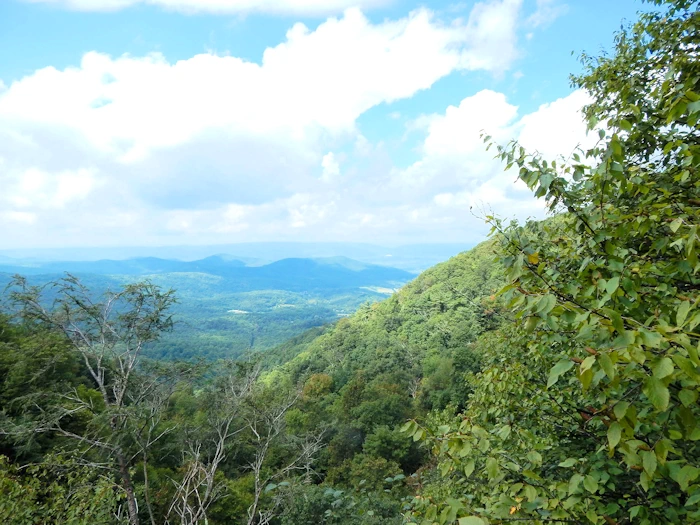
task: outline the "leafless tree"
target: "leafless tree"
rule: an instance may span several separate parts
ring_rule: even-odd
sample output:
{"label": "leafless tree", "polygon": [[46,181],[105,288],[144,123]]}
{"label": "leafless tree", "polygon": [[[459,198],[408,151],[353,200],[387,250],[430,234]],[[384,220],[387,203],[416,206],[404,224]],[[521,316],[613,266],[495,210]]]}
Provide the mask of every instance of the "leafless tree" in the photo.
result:
{"label": "leafless tree", "polygon": [[[248,525],[265,525],[277,514],[283,498],[273,496],[271,504],[263,505],[262,501],[265,490],[278,483],[301,474],[310,479],[315,454],[324,446],[323,432],[296,438],[285,434],[285,416],[299,398],[300,390],[294,389],[286,392],[264,385],[259,379],[260,366],[239,364],[239,369],[223,378],[223,387],[212,397],[206,428],[198,427],[187,432],[183,449],[183,477],[173,481],[176,491],[168,513],[168,523],[183,525],[195,525],[206,521],[208,508],[223,495],[223,487],[216,479],[216,473],[230,451],[237,446],[252,450],[248,467],[254,479],[253,502],[247,510]],[[282,444],[291,455],[283,465],[268,466],[270,449]]]}
{"label": "leafless tree", "polygon": [[[324,430],[295,439],[285,434],[286,414],[299,398],[300,390],[293,390],[288,393],[271,400],[266,396],[261,396],[261,402],[253,403],[245,415],[246,426],[252,435],[252,443],[254,447],[253,459],[248,466],[254,477],[253,501],[248,510],[247,525],[266,525],[276,516],[281,502],[281,498],[273,498],[271,505],[263,507],[261,501],[264,491],[287,478],[302,473],[309,479],[314,458],[324,445],[323,438]],[[272,445],[284,438],[291,453],[290,457],[284,464],[273,469],[266,469],[266,460]]]}
{"label": "leafless tree", "polygon": [[[51,432],[77,440],[84,452],[99,451],[116,464],[120,486],[126,497],[129,524],[139,524],[138,506],[130,472],[131,464],[134,458],[130,449],[134,439],[133,432],[137,413],[142,416],[146,414],[146,423],[141,421],[146,438],[142,443],[146,448],[161,437],[153,434],[158,425],[158,410],[163,405],[161,377],[146,381],[136,381],[137,366],[145,345],[158,339],[163,332],[171,329],[174,323],[168,312],[175,300],[172,290],[164,291],[149,282],[125,285],[119,292],[107,291],[98,298],[74,276],[69,275],[47,287],[30,286],[25,278],[16,275],[10,288],[9,298],[17,313],[27,322],[44,324],[64,334],[74,349],[81,357],[98,393],[94,396],[77,390],[58,394],[63,402],[42,412],[43,417],[31,430],[35,432]],[[88,422],[80,431],[70,424],[79,415],[88,415]],[[143,403],[148,398],[151,407],[143,412]]]}
{"label": "leafless tree", "polygon": [[223,487],[216,482],[216,473],[224,460],[232,438],[246,429],[239,421],[246,402],[252,394],[260,372],[259,365],[248,368],[239,365],[238,369],[225,375],[221,382],[221,389],[212,397],[207,420],[207,428],[199,427],[184,431],[183,448],[183,458],[184,472],[181,479],[173,480],[175,487],[175,493],[167,513],[166,524],[176,521],[183,525],[195,525],[206,519],[208,508],[221,496]]}

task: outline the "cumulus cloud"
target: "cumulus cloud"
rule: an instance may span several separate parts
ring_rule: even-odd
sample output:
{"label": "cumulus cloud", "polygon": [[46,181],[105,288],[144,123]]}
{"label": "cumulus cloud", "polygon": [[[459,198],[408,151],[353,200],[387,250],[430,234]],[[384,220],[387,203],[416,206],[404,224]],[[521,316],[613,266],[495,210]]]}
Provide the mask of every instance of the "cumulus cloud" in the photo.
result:
{"label": "cumulus cloud", "polygon": [[389,5],[392,0],[22,0],[29,3],[40,3],[52,5],[62,8],[79,11],[90,11],[107,12],[116,11],[139,5],[150,5],[186,13],[197,13],[201,12],[223,14],[230,14],[250,12],[255,12],[285,15],[296,15],[319,16],[337,13],[351,7],[360,7],[366,9]]}
{"label": "cumulus cloud", "polygon": [[[191,141],[207,132],[232,138],[277,136],[297,141],[308,141],[318,134],[352,132],[358,115],[381,103],[408,98],[455,70],[495,70],[503,67],[503,55],[496,61],[470,59],[498,37],[472,39],[469,29],[476,19],[492,16],[479,5],[467,28],[457,25],[442,25],[429,10],[418,10],[403,19],[373,25],[358,9],[349,9],[341,19],[331,18],[312,31],[299,22],[288,31],[286,41],[265,51],[260,65],[234,57],[204,54],[173,63],[156,53],[140,58],[125,56],[116,59],[96,52],[86,53],[79,67],[58,70],[50,66],[11,84],[0,96],[0,116],[20,127],[27,124],[68,128],[101,152],[114,156],[124,163],[141,161],[153,150],[171,148]],[[492,4],[515,8],[512,0]],[[494,34],[511,33],[511,28],[505,26]]]}
{"label": "cumulus cloud", "polygon": [[478,132],[485,127],[497,138],[517,137],[544,152],[564,150],[580,135],[574,112],[584,99],[578,93],[523,116],[503,94],[484,90],[439,114],[423,116],[413,133],[425,133],[419,160],[406,167],[395,167],[387,145],[369,142],[358,130],[357,118],[375,106],[409,98],[455,71],[484,71],[499,75],[518,57],[516,29],[521,0],[496,0],[476,4],[467,20],[443,21],[424,8],[400,19],[373,24],[356,8],[311,28],[296,23],[281,44],[266,50],[260,64],[235,57],[206,54],[172,63],[161,55],[113,57],[96,52],[86,53],[78,67],[40,69],[0,90],[0,226],[5,246],[206,243],[280,239],[389,241],[465,239],[475,228],[464,207],[480,200],[497,204],[505,210],[531,211],[534,205],[483,149]]}
{"label": "cumulus cloud", "polygon": [[487,152],[481,136],[482,132],[489,134],[498,143],[504,144],[510,140],[516,140],[531,152],[538,152],[547,158],[553,159],[559,156],[568,156],[578,147],[589,148],[596,138],[587,134],[580,108],[591,101],[585,92],[578,90],[565,97],[541,106],[535,112],[520,116],[517,107],[509,103],[503,94],[488,90],[484,90],[461,101],[460,106],[449,106],[444,114],[429,116],[422,158],[404,170],[394,172],[391,185],[413,195],[432,195],[431,206],[421,206],[424,216],[450,223],[464,220],[465,231],[470,228],[484,229],[478,221],[468,215],[469,207],[478,208],[477,214],[492,211],[502,216],[523,219],[527,217],[544,217],[544,202],[535,200],[531,193],[513,172],[505,172],[501,163],[493,158],[493,150]]}
{"label": "cumulus cloud", "polygon": [[568,11],[568,6],[559,0],[537,0],[536,5],[536,10],[528,17],[526,22],[530,26],[535,28],[540,27],[546,27]]}
{"label": "cumulus cloud", "polygon": [[330,152],[323,156],[321,163],[322,169],[321,181],[322,180],[325,182],[331,182],[340,175],[340,169],[338,161],[337,161],[333,152]]}

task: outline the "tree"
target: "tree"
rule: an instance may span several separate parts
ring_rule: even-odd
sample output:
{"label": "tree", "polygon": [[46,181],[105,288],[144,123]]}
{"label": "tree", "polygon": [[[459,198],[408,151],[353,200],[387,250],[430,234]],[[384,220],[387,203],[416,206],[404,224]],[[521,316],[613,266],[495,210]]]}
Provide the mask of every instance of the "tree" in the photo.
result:
{"label": "tree", "polygon": [[170,377],[157,374],[149,376],[139,375],[138,364],[144,346],[157,340],[162,333],[171,329],[174,324],[168,312],[175,300],[172,290],[163,292],[160,288],[147,282],[127,285],[119,292],[108,292],[99,300],[76,278],[70,275],[50,286],[51,300],[45,297],[41,288],[29,285],[25,278],[17,276],[11,286],[9,296],[11,304],[25,323],[42,325],[63,335],[83,362],[92,382],[91,388],[79,386],[58,395],[59,403],[41,407],[41,415],[27,428],[18,427],[2,429],[4,433],[51,433],[76,441],[85,458],[97,451],[107,464],[89,460],[90,464],[96,467],[116,465],[120,485],[125,495],[129,522],[134,525],[139,523],[138,507],[130,469],[135,458],[147,455],[147,449],[169,430],[164,428],[156,435],[143,431],[156,429],[158,415],[168,396],[163,394],[161,386],[172,382]]}
{"label": "tree", "polygon": [[488,364],[478,377],[467,409],[459,422],[430,428],[411,422],[405,428],[417,439],[427,439],[439,455],[441,475],[455,482],[455,499],[418,499],[417,514],[437,522],[484,523],[482,517],[500,522],[517,521],[622,524],[696,523],[700,521],[700,409],[697,402],[700,392],[700,282],[697,252],[700,223],[700,130],[700,16],[697,2],[688,0],[654,0],[662,11],[640,15],[639,22],[618,34],[613,57],[583,58],[588,71],[573,82],[589,92],[595,101],[585,111],[591,129],[603,123],[598,146],[567,159],[545,160],[515,144],[498,148],[498,156],[540,197],[545,198],[554,217],[544,222],[506,225],[490,217],[510,283],[502,291],[519,317],[518,330],[497,346],[481,346]]}

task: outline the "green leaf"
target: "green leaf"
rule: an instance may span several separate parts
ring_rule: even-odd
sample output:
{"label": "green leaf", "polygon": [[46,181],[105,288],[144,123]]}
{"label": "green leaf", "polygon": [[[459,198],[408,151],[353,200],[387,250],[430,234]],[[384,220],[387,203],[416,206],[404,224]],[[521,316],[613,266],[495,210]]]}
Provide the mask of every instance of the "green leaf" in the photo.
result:
{"label": "green leaf", "polygon": [[684,389],[679,392],[678,396],[681,402],[685,407],[693,407],[697,401],[698,397],[698,392],[695,390]]}
{"label": "green leaf", "polygon": [[695,366],[690,359],[687,358],[678,354],[674,354],[672,358],[673,362],[684,372],[691,378],[695,378],[699,375],[697,370]]}
{"label": "green leaf", "polygon": [[620,441],[622,432],[622,426],[616,421],[611,423],[610,427],[608,429],[607,434],[610,450],[614,449]]}
{"label": "green leaf", "polygon": [[609,379],[612,380],[615,378],[615,368],[613,363],[609,355],[605,352],[601,352],[598,357],[599,364],[606,374]]}
{"label": "green leaf", "polygon": [[475,468],[475,461],[472,459],[468,461],[464,467],[464,474],[466,478],[470,477],[473,472]]}
{"label": "green leaf", "polygon": [[682,327],[686,319],[690,309],[690,301],[683,301],[679,307],[676,313],[676,326]]}
{"label": "green leaf", "polygon": [[662,379],[672,374],[675,368],[672,360],[668,357],[664,357],[655,363],[652,367],[653,375],[657,378]]}
{"label": "green leaf", "polygon": [[619,276],[616,276],[607,281],[605,288],[609,295],[613,293],[619,288],[619,284],[620,280]]}
{"label": "green leaf", "polygon": [[486,468],[489,479],[497,478],[500,472],[500,468],[496,459],[492,458],[488,458],[486,461]]}
{"label": "green leaf", "polygon": [[678,218],[671,222],[669,226],[672,232],[674,233],[678,230],[682,223],[682,218]]}
{"label": "green leaf", "polygon": [[657,410],[662,411],[667,410],[670,398],[668,389],[660,379],[656,377],[648,377],[644,383],[643,392],[651,402]]}
{"label": "green leaf", "polygon": [[528,334],[529,333],[533,332],[535,328],[536,328],[540,321],[540,318],[536,316],[530,316],[527,320],[525,326],[525,330]]}
{"label": "green leaf", "polygon": [[690,482],[694,481],[700,474],[700,469],[689,465],[685,465],[678,473],[676,479],[680,487],[683,491],[687,491],[688,486]]}
{"label": "green leaf", "polygon": [[485,525],[485,521],[482,519],[478,517],[473,516],[471,517],[465,517],[459,518],[458,523],[460,525]]}
{"label": "green leaf", "polygon": [[568,458],[561,463],[560,462],[558,466],[566,468],[569,468],[575,465],[579,461],[574,458]]}
{"label": "green leaf", "polygon": [[583,484],[585,489],[592,493],[595,493],[598,489],[598,482],[593,476],[589,475],[584,478]]}
{"label": "green leaf", "polygon": [[617,331],[618,333],[622,334],[624,331],[624,324],[622,318],[618,312],[611,310],[606,310],[606,312],[611,321],[613,326]]}
{"label": "green leaf", "polygon": [[596,360],[596,356],[590,355],[592,356],[588,356],[581,364],[580,367],[581,373],[591,369],[592,365],[594,364]]}
{"label": "green leaf", "polygon": [[549,388],[555,384],[558,380],[561,375],[568,371],[574,366],[574,362],[569,359],[561,361],[554,366],[550,371],[547,386]]}
{"label": "green leaf", "polygon": [[642,458],[642,462],[644,470],[648,473],[649,476],[653,476],[654,472],[656,471],[657,465],[657,459],[656,455],[654,451],[641,451],[640,454]]}
{"label": "green leaf", "polygon": [[629,403],[625,401],[621,401],[617,403],[616,403],[613,409],[615,416],[618,420],[620,420],[624,418],[626,413],[629,406]]}
{"label": "green leaf", "polygon": [[536,451],[529,451],[526,456],[529,461],[538,465],[542,463],[542,456]]}
{"label": "green leaf", "polygon": [[600,521],[598,515],[594,509],[590,509],[586,512],[586,516],[591,523],[596,524]]}

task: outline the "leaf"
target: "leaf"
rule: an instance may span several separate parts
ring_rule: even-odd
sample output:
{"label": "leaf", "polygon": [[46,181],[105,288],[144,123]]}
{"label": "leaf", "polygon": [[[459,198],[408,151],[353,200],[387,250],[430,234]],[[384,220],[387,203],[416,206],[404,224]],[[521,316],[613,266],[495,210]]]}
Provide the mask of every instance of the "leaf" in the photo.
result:
{"label": "leaf", "polygon": [[616,421],[612,423],[608,429],[607,434],[610,450],[614,449],[620,441],[622,432],[622,427],[619,422]]}
{"label": "leaf", "polygon": [[467,463],[464,467],[464,472],[466,478],[470,477],[473,472],[475,468],[475,461],[472,459],[467,462]]}
{"label": "leaf", "polygon": [[682,327],[686,319],[690,309],[690,301],[683,301],[679,307],[676,313],[676,326]]}
{"label": "leaf", "polygon": [[681,490],[686,491],[690,482],[694,481],[700,474],[700,469],[689,465],[685,465],[677,474],[676,480],[679,484]]}
{"label": "leaf", "polygon": [[561,375],[568,371],[574,366],[574,362],[569,359],[561,361],[554,366],[550,371],[547,386],[549,388],[555,384],[558,380]]}
{"label": "leaf", "polygon": [[581,363],[580,368],[582,374],[586,371],[591,369],[592,365],[596,362],[596,357],[591,355],[592,356],[589,356]]}
{"label": "leaf", "polygon": [[552,294],[548,294],[543,296],[539,299],[537,307],[536,312],[542,315],[548,314],[556,305],[556,298]]}
{"label": "leaf", "polygon": [[691,407],[697,402],[698,396],[698,392],[694,390],[684,389],[679,392],[678,396],[682,404],[686,407]]}
{"label": "leaf", "polygon": [[621,401],[617,403],[616,403],[613,409],[615,416],[618,420],[620,420],[624,418],[626,413],[629,406],[629,403],[625,401]]}
{"label": "leaf", "polygon": [[459,518],[458,523],[460,525],[485,525],[485,521],[478,517],[473,516],[469,517],[465,517]]}
{"label": "leaf", "polygon": [[533,463],[538,465],[542,463],[542,456],[536,451],[529,451],[526,456],[529,461]]}
{"label": "leaf", "polygon": [[648,473],[649,476],[653,476],[654,472],[656,471],[657,465],[657,459],[656,455],[654,451],[641,451],[640,454],[642,458],[642,462],[644,470]]}
{"label": "leaf", "polygon": [[643,392],[651,402],[657,410],[662,411],[666,410],[668,407],[670,397],[668,389],[660,379],[656,377],[648,377],[644,383]]}
{"label": "leaf", "polygon": [[561,463],[560,462],[558,466],[566,468],[569,468],[575,465],[575,464],[579,461],[574,458],[568,458]]}
{"label": "leaf", "polygon": [[540,319],[536,316],[532,316],[527,319],[527,321],[525,325],[525,331],[528,333],[532,333],[539,323]]}
{"label": "leaf", "polygon": [[677,218],[671,222],[669,226],[672,232],[674,233],[678,230],[682,223],[682,218]]}
{"label": "leaf", "polygon": [[609,356],[607,352],[603,352],[598,355],[598,360],[601,367],[604,371],[609,379],[612,380],[615,378],[615,368],[613,363]]}
{"label": "leaf", "polygon": [[672,358],[674,363],[684,372],[691,378],[695,378],[698,374],[695,366],[690,359],[687,358],[678,354],[674,354]]}
{"label": "leaf", "polygon": [[614,293],[619,287],[620,277],[616,276],[612,278],[606,283],[605,290],[610,294]]}
{"label": "leaf", "polygon": [[657,378],[662,379],[672,374],[674,370],[674,365],[672,360],[668,357],[664,357],[655,363],[652,367],[653,375]]}
{"label": "leaf", "polygon": [[497,460],[493,458],[488,458],[486,461],[486,468],[489,479],[493,479],[497,477],[500,473],[500,469]]}
{"label": "leaf", "polygon": [[617,331],[618,333],[622,334],[624,331],[624,324],[622,318],[618,312],[611,310],[606,311],[611,321],[613,326]]}
{"label": "leaf", "polygon": [[583,484],[585,489],[592,493],[595,493],[598,489],[598,482],[593,476],[589,475],[584,478],[584,480]]}

